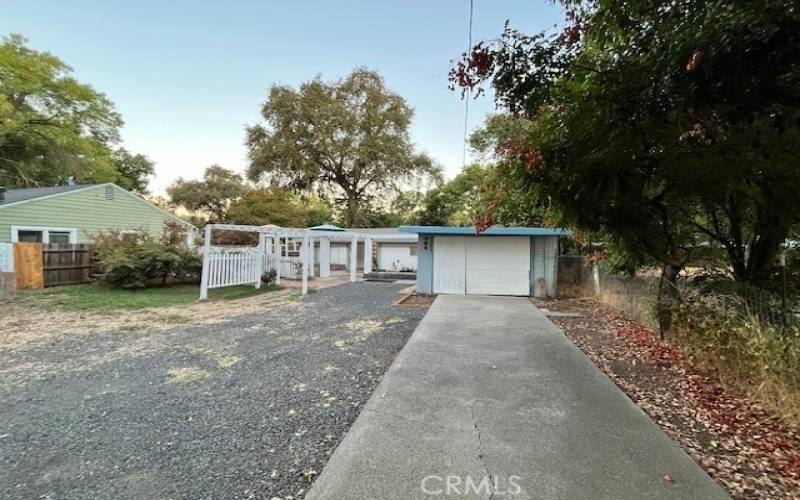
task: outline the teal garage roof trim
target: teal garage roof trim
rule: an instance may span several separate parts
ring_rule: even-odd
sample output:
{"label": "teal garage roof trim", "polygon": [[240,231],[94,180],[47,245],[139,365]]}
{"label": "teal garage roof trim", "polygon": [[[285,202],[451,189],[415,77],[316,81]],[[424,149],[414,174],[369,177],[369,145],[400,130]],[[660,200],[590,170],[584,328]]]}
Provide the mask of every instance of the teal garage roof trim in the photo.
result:
{"label": "teal garage roof trim", "polygon": [[554,228],[532,227],[499,227],[495,226],[491,227],[477,235],[475,227],[433,226],[400,226],[398,231],[408,233],[443,235],[501,236],[570,236],[572,232],[566,229]]}

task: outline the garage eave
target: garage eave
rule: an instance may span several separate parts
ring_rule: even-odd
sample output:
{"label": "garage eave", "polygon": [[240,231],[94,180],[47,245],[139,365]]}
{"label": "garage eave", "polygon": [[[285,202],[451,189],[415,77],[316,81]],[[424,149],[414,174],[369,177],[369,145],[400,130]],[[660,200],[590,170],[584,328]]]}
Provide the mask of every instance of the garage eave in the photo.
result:
{"label": "garage eave", "polygon": [[476,233],[476,227],[432,226],[400,226],[399,231],[405,233],[427,234],[438,235],[460,235],[483,236],[570,236],[572,232],[566,229],[558,228],[528,227],[491,227],[479,234]]}

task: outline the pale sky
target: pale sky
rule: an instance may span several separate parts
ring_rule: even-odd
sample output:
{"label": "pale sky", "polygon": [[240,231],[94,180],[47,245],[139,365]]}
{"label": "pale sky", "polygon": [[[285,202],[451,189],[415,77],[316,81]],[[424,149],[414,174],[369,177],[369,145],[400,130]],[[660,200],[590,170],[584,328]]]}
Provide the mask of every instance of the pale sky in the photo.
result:
{"label": "pale sky", "polygon": [[[77,78],[109,96],[124,119],[123,145],[132,152],[145,154],[156,162],[156,174],[149,187],[158,195],[177,177],[200,178],[205,167],[214,163],[243,172],[246,166],[245,125],[255,123],[270,84],[295,85],[321,74],[327,80],[342,78],[358,65],[375,69],[385,77],[388,87],[403,96],[416,112],[411,136],[416,146],[442,164],[449,178],[461,169],[465,102],[447,88],[447,75],[451,60],[461,55],[467,44],[469,0],[416,1],[363,0],[333,1],[112,1],[67,1],[6,0],[0,15],[0,34],[18,33],[28,38],[31,48],[49,51],[73,67]],[[473,40],[492,39],[502,31],[505,20],[526,32],[549,30],[563,18],[559,8],[544,0],[475,0]],[[470,102],[469,129],[477,128],[494,106],[490,98]]]}

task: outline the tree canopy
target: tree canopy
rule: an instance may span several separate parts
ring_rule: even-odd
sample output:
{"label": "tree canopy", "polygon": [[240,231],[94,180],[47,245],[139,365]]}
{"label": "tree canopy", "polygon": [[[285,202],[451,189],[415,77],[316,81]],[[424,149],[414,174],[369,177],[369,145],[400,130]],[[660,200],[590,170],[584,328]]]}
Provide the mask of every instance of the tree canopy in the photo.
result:
{"label": "tree canopy", "polygon": [[394,190],[422,177],[439,175],[439,168],[425,155],[415,151],[408,133],[414,113],[402,97],[386,88],[383,78],[374,71],[358,68],[344,79],[334,82],[327,82],[318,77],[301,85],[298,89],[277,85],[272,87],[261,111],[264,122],[247,128],[247,141],[250,163],[247,176],[253,181],[266,179],[291,189],[302,190],[315,189],[332,198],[342,209],[344,223],[351,226],[363,223],[365,205],[375,196]]}
{"label": "tree canopy", "polygon": [[134,154],[129,152],[123,148],[119,148],[113,152],[112,157],[117,174],[117,184],[126,189],[141,194],[147,194],[148,178],[154,174],[155,165],[147,156],[140,154]]}
{"label": "tree canopy", "polygon": [[246,187],[241,175],[215,164],[206,168],[202,180],[187,180],[180,178],[175,181],[167,188],[167,192],[172,202],[189,210],[204,212],[208,217],[209,222],[216,223],[226,221],[226,211],[231,202],[241,196],[245,192]]}
{"label": "tree canopy", "polygon": [[32,50],[26,46],[26,40],[17,34],[5,37],[0,45],[0,185],[7,187],[32,187],[64,184],[71,176],[79,182],[115,182],[125,188],[141,193],[146,192],[148,178],[153,172],[153,163],[144,156],[130,153],[123,149],[114,149],[120,139],[119,130],[124,122],[106,96],[74,78],[70,67],[50,53]]}
{"label": "tree canopy", "polygon": [[247,191],[238,199],[232,202],[226,213],[226,220],[235,224],[260,225],[274,224],[284,227],[310,227],[323,224],[331,221],[331,212],[326,203],[319,199],[306,197],[305,199],[280,187],[272,186],[271,187],[252,189]]}
{"label": "tree canopy", "polygon": [[507,185],[500,166],[473,164],[464,168],[459,174],[449,181],[428,191],[421,202],[422,208],[418,216],[418,223],[424,225],[442,225],[463,226],[480,225],[487,213],[491,211],[491,224],[510,226],[522,226],[549,225],[546,208],[532,204],[530,199],[512,185]]}
{"label": "tree canopy", "polygon": [[118,133],[122,120],[107,97],[71,77],[71,68],[54,56],[27,48],[24,39],[17,35],[10,35],[0,45],[0,183],[9,186],[21,187],[61,183],[71,176],[83,181],[115,181],[117,177],[109,146],[119,140]]}
{"label": "tree canopy", "polygon": [[665,265],[669,280],[681,269],[702,237],[724,247],[737,280],[756,280],[773,262],[778,249],[800,217],[800,168],[800,35],[797,30],[800,11],[788,0],[759,0],[751,2],[711,2],[691,0],[617,2],[602,0],[591,2],[566,1],[567,23],[563,33],[526,35],[508,27],[497,41],[475,45],[451,70],[452,86],[471,90],[491,81],[502,113],[489,119],[484,130],[473,137],[476,147],[493,152],[501,160],[507,180],[527,194],[531,203],[550,199],[562,223],[588,231],[602,231],[629,254],[647,256]]}

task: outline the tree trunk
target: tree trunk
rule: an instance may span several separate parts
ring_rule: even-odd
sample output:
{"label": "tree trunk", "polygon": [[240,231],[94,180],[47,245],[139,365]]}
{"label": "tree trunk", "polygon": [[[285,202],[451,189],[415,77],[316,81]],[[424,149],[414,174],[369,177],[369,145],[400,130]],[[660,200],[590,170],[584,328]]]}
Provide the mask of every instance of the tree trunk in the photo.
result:
{"label": "tree trunk", "polygon": [[354,193],[347,192],[346,195],[347,208],[346,209],[345,219],[348,227],[355,227],[357,222],[358,208],[358,200]]}
{"label": "tree trunk", "polygon": [[746,281],[751,282],[757,282],[766,278],[770,269],[774,267],[780,248],[789,231],[782,228],[777,228],[761,235],[754,241],[750,249],[748,258],[746,274]]}
{"label": "tree trunk", "polygon": [[672,308],[680,301],[680,292],[678,286],[677,279],[682,268],[682,266],[674,264],[664,265],[662,273],[658,296],[658,318],[660,334],[660,338],[664,340],[671,329],[673,316]]}

